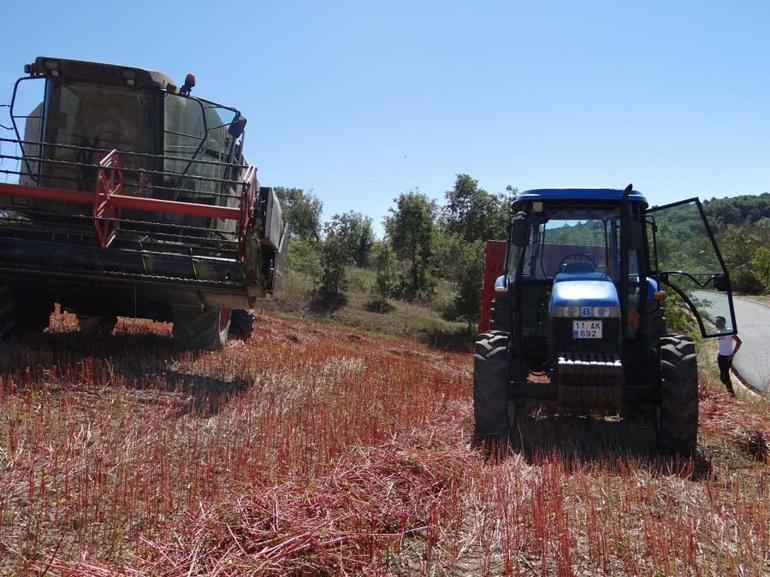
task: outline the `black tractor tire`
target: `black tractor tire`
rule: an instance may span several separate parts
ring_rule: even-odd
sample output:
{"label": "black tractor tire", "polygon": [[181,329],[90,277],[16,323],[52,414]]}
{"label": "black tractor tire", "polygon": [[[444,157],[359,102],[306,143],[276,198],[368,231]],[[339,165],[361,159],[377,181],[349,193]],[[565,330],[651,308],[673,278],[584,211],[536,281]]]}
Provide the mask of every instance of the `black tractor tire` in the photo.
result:
{"label": "black tractor tire", "polygon": [[660,339],[660,346],[663,347],[664,345],[671,344],[684,355],[696,354],[695,344],[690,337],[683,335],[669,335]]}
{"label": "black tractor tire", "polygon": [[253,333],[255,326],[256,316],[253,310],[244,310],[236,309],[231,312],[231,317],[229,333],[230,337],[243,340],[249,339]]}
{"label": "black tractor tire", "polygon": [[662,453],[691,457],[695,455],[697,448],[698,417],[699,409],[697,360],[694,345],[687,337],[675,336],[661,339],[660,355],[661,375],[661,400],[657,413],[656,432],[658,448]]}
{"label": "black tractor tire", "polygon": [[78,315],[78,324],[80,332],[90,337],[105,337],[111,335],[117,323],[117,315]]}
{"label": "black tractor tire", "polygon": [[230,310],[217,307],[209,307],[202,310],[180,309],[174,311],[174,319],[172,331],[172,339],[182,348],[194,350],[219,350],[226,344],[231,322],[231,314]]}
{"label": "black tractor tire", "polygon": [[28,334],[39,333],[47,328],[55,305],[51,300],[39,295],[22,294],[15,287],[3,282],[0,286],[0,339],[8,341],[17,341]]}
{"label": "black tractor tire", "polygon": [[490,444],[496,441],[508,441],[510,432],[509,397],[510,354],[508,348],[509,339],[508,334],[498,331],[491,331],[480,335],[475,347],[473,399],[475,424],[473,438],[475,444]]}

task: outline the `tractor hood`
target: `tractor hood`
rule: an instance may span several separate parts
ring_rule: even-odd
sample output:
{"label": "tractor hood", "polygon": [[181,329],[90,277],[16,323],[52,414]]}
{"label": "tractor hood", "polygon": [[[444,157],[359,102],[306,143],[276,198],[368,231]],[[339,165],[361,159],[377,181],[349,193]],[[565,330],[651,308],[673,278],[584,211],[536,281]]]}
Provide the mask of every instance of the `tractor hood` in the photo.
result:
{"label": "tractor hood", "polygon": [[[558,313],[566,307],[606,307],[611,310],[609,316],[619,316],[619,310],[620,302],[616,287],[612,279],[603,273],[597,272],[590,273],[559,273],[554,277],[549,309],[551,316],[566,316]],[[582,311],[573,316],[593,316],[592,312]]]}

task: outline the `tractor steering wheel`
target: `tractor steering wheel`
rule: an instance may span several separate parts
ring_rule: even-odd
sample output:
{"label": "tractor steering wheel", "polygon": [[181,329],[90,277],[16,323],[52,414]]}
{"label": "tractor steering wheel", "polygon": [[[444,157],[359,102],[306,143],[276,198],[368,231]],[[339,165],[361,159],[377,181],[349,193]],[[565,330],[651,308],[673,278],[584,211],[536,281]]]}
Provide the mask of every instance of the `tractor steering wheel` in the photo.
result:
{"label": "tractor steering wheel", "polygon": [[583,253],[573,253],[564,257],[560,262],[557,270],[561,271],[562,267],[569,262],[587,262],[591,264],[595,269],[596,263],[593,257],[587,254]]}

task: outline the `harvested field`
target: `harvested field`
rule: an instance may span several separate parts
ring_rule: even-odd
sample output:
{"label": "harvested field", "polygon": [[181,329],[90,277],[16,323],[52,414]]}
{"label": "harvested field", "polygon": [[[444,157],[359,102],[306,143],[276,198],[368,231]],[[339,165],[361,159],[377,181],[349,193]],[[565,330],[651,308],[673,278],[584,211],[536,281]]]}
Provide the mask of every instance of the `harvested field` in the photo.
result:
{"label": "harvested field", "polygon": [[262,314],[257,336],[246,342],[233,341],[219,353],[181,353],[171,346],[168,325],[121,320],[115,335],[97,343],[82,339],[69,315],[55,315],[51,331],[36,340],[2,347],[0,372],[0,575],[106,576],[111,575],[638,575],[760,576],[770,574],[770,471],[766,440],[770,438],[770,412],[766,403],[730,399],[705,379],[701,383],[701,437],[698,457],[690,462],[656,457],[649,432],[616,420],[588,420],[575,417],[531,418],[522,426],[523,453],[486,455],[471,447],[471,355],[439,352],[408,341]]}

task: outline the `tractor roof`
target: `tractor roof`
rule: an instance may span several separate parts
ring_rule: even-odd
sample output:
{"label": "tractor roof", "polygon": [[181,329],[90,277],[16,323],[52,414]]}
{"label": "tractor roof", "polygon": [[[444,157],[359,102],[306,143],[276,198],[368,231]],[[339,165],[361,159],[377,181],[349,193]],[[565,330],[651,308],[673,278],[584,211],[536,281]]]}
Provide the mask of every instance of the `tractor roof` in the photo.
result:
{"label": "tractor roof", "polygon": [[[622,198],[624,193],[624,189],[592,188],[556,188],[552,189],[534,189],[521,192],[516,195],[514,204],[536,201],[554,201],[619,202]],[[639,202],[647,205],[647,200],[640,192],[633,190],[628,197],[631,202]]]}
{"label": "tractor roof", "polygon": [[174,83],[167,75],[154,71],[133,67],[102,63],[47,57],[37,57],[34,63],[26,66],[25,71],[34,76],[46,76],[66,80],[91,82],[99,84],[111,84],[142,88],[159,89],[163,90],[172,87],[176,90]]}

